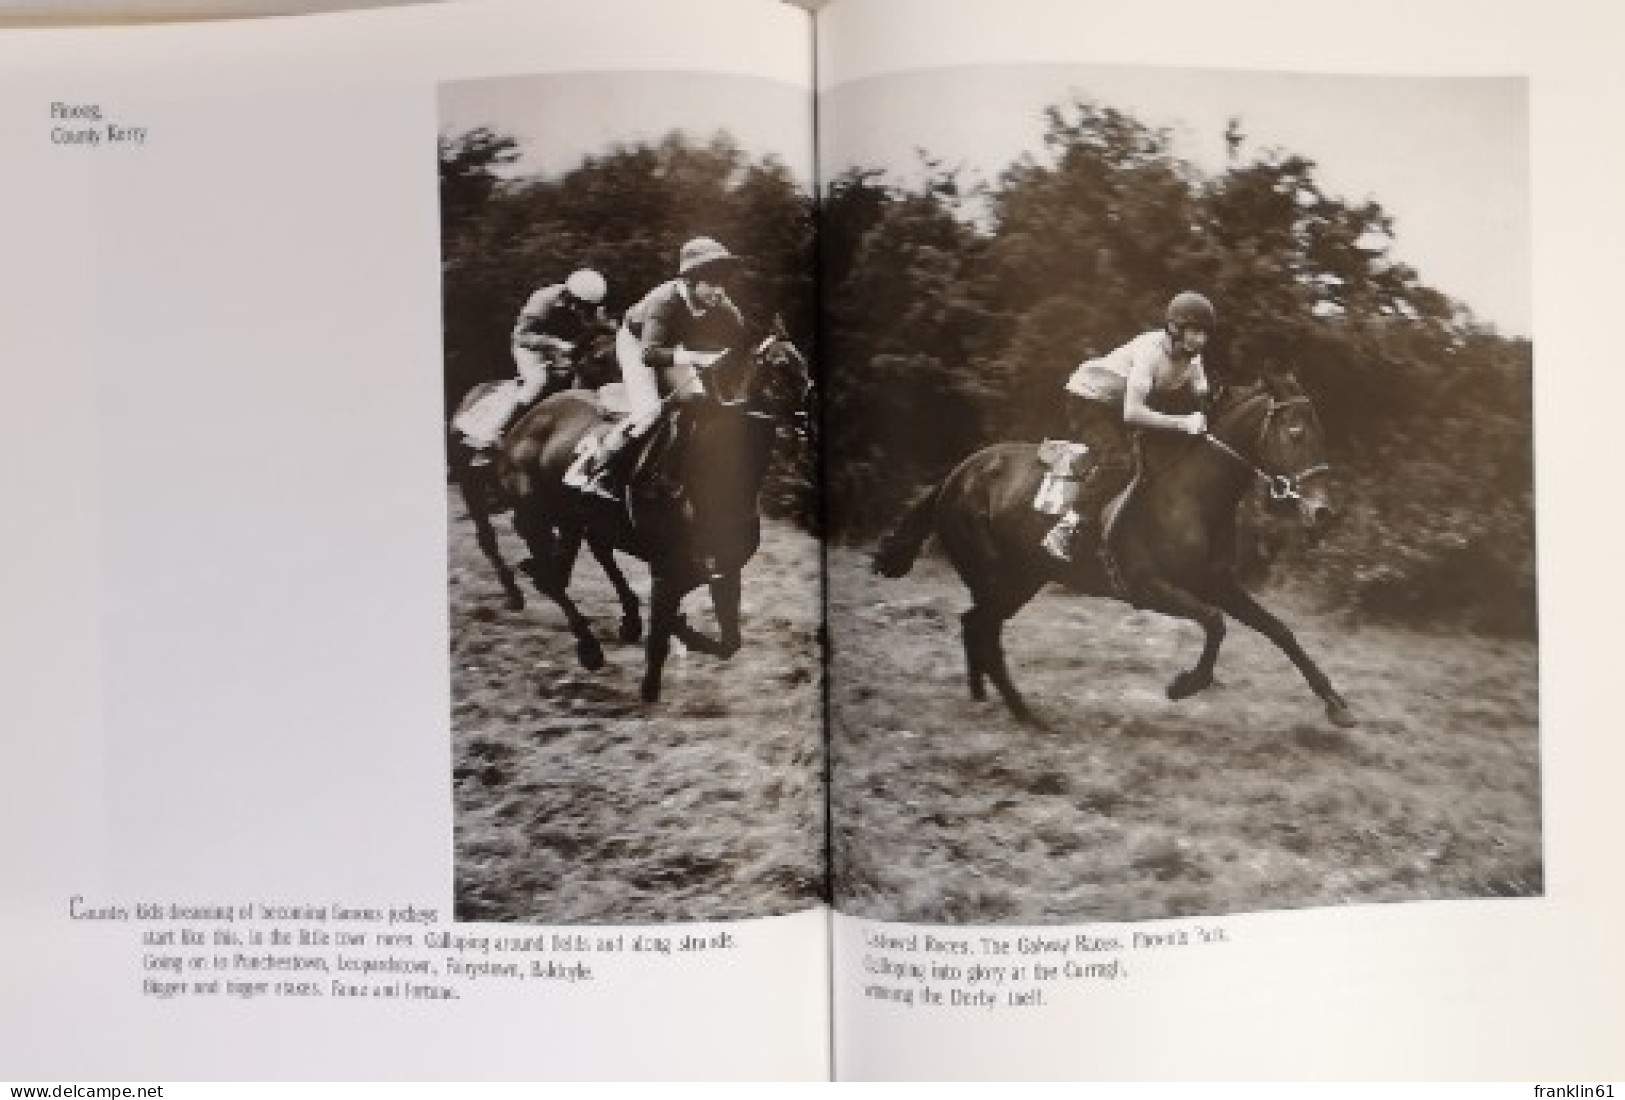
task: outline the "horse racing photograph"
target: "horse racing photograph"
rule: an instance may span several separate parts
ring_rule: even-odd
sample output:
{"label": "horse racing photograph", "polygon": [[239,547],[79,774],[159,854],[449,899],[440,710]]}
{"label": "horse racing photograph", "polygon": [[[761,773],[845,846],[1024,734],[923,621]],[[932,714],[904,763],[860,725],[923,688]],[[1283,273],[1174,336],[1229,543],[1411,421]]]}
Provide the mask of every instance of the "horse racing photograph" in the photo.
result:
{"label": "horse racing photograph", "polygon": [[439,138],[447,470],[447,575],[456,913],[459,920],[540,923],[641,923],[761,917],[810,908],[826,897],[821,553],[815,431],[812,136],[806,89],[722,75],[627,72],[509,78],[442,85]]}
{"label": "horse racing photograph", "polygon": [[820,241],[833,904],[852,916],[929,923],[1043,923],[1131,920],[1385,902],[1539,896],[1544,887],[1538,712],[1527,84],[1517,79],[1437,79],[1063,66],[986,67],[896,73],[834,87],[820,99]]}

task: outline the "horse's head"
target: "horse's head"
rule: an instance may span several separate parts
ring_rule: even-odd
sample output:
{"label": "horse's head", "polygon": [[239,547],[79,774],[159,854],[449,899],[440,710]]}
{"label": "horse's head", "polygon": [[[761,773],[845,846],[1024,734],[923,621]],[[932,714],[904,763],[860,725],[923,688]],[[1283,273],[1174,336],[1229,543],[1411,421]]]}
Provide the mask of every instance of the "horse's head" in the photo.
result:
{"label": "horse's head", "polygon": [[724,358],[707,374],[708,388],[720,403],[779,421],[791,421],[798,430],[805,431],[812,389],[810,369],[804,356],[788,337],[781,320],[776,320],[773,330],[747,353],[737,352]]}
{"label": "horse's head", "polygon": [[1216,399],[1213,418],[1213,435],[1254,466],[1264,485],[1267,505],[1276,512],[1295,511],[1312,538],[1317,539],[1330,529],[1338,515],[1331,501],[1324,434],[1312,402],[1293,374],[1268,375],[1252,385],[1225,388]]}
{"label": "horse's head", "polygon": [[753,354],[755,365],[752,390],[752,404],[776,419],[793,419],[798,430],[805,430],[810,412],[813,384],[809,365],[805,357],[787,335],[781,319],[775,322],[774,331],[757,345]]}

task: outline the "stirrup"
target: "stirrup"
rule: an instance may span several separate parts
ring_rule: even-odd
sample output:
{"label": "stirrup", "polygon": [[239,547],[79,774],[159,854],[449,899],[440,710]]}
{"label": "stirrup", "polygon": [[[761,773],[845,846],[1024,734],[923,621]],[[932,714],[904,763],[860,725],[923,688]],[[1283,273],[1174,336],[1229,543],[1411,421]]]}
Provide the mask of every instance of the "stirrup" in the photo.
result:
{"label": "stirrup", "polygon": [[1055,525],[1044,537],[1041,543],[1043,549],[1054,557],[1066,562],[1073,561],[1072,550],[1081,525],[1077,523],[1070,524],[1062,522]]}
{"label": "stirrup", "polygon": [[605,465],[598,465],[593,462],[593,453],[589,452],[579,456],[566,471],[561,480],[564,485],[586,495],[596,496],[612,501],[618,501],[620,497],[609,484],[609,468]]}
{"label": "stirrup", "polygon": [[586,490],[601,470],[589,470],[596,452],[588,450],[578,454],[564,473],[561,480],[565,486],[579,490]]}

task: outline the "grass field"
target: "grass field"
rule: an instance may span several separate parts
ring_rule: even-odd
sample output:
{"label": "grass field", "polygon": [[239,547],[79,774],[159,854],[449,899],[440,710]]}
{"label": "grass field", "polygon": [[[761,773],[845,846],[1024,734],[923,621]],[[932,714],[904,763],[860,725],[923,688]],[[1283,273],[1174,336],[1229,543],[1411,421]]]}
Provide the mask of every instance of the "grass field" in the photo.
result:
{"label": "grass field", "polygon": [[1005,629],[1012,674],[1048,728],[1021,726],[996,701],[973,703],[965,690],[957,615],[969,604],[957,578],[941,559],[924,558],[908,577],[890,581],[869,574],[867,554],[838,548],[831,555],[834,869],[838,908],[874,918],[931,922],[1048,922],[1131,919],[1369,902],[1538,894],[1542,889],[1535,646],[1527,642],[1351,626],[1266,595],[1352,704],[1359,726],[1338,730],[1283,655],[1254,633],[1232,625],[1212,689],[1176,705],[1163,695],[1168,679],[1195,660],[1200,630],[1123,604],[1046,591]]}
{"label": "grass field", "polygon": [[[818,900],[824,877],[824,757],[820,691],[818,544],[789,526],[768,524],[762,549],[744,573],[744,650],[726,664],[673,648],[660,705],[646,707],[637,700],[643,648],[614,643],[619,604],[595,562],[583,551],[572,590],[585,613],[598,622],[610,665],[594,674],[580,668],[561,612],[530,590],[524,611],[504,611],[495,577],[478,549],[458,495],[449,496],[453,766],[457,916],[463,920],[545,923],[670,921],[751,917],[804,909]],[[713,629],[704,591],[689,597],[684,608],[697,626]],[[510,564],[526,556],[502,517],[498,522]],[[647,593],[647,575],[640,562],[621,559],[635,588]]]}
{"label": "grass field", "polygon": [[[1176,705],[1163,695],[1168,678],[1195,658],[1197,628],[1114,603],[1047,591],[1013,621],[1005,635],[1013,673],[1046,726],[1021,726],[997,702],[973,703],[966,693],[957,625],[966,596],[945,563],[928,556],[900,581],[872,576],[866,553],[838,547],[830,553],[833,872],[839,908],[873,918],[952,923],[1116,920],[1367,902],[1533,895],[1542,890],[1535,646],[1531,642],[1351,625],[1276,594],[1267,596],[1351,702],[1360,724],[1338,730],[1283,656],[1243,627],[1230,630],[1212,689]],[[824,746],[820,715],[818,544],[792,527],[771,523],[745,578],[745,650],[725,664],[674,648],[661,705],[637,702],[642,648],[610,644],[619,610],[595,563],[584,556],[573,588],[609,648],[609,668],[583,672],[559,611],[538,598],[510,613],[453,495],[450,555],[457,892],[459,919],[560,923],[724,919],[793,911],[816,902],[824,873]],[[689,597],[688,614],[709,627],[704,594]],[[641,564],[627,562],[634,587],[647,587]],[[504,535],[511,562],[523,548]]]}

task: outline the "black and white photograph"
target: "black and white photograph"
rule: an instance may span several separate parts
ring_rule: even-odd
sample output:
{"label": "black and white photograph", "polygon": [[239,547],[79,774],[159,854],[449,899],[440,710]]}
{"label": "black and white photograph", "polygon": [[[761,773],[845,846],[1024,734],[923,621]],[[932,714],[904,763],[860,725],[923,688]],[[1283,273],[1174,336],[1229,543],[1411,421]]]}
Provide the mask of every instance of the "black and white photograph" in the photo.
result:
{"label": "black and white photograph", "polygon": [[767,81],[698,73],[618,72],[494,79],[441,86],[439,147],[444,326],[452,761],[457,919],[538,923],[640,923],[761,917],[810,908],[826,895],[822,603],[815,432],[812,137],[808,90]]}
{"label": "black and white photograph", "polygon": [[1540,896],[1544,889],[1538,736],[1527,85],[1519,79],[1324,76],[1124,67],[994,66],[915,71],[842,84],[821,97],[821,253],[829,569],[833,883],[837,909],[873,919],[952,923],[1117,921],[1399,901]]}

